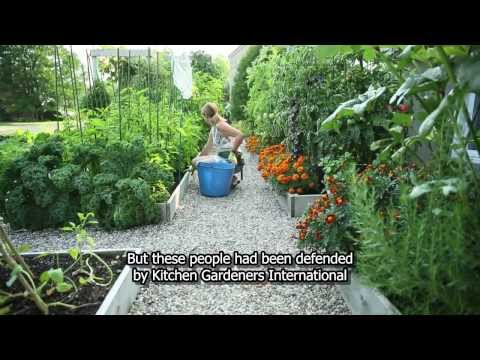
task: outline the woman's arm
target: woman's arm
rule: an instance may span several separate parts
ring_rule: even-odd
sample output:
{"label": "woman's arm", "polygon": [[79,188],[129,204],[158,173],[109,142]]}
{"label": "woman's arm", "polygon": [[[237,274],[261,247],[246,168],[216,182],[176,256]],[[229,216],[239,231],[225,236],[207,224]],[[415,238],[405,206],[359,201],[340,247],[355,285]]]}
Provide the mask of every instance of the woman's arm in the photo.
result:
{"label": "woman's arm", "polygon": [[202,153],[201,151],[200,156],[205,156],[209,154],[212,148],[213,143],[212,134],[210,131],[207,143],[202,150]]}
{"label": "woman's arm", "polygon": [[217,126],[218,130],[222,133],[223,136],[233,137],[234,139],[232,143],[233,151],[237,151],[241,144],[244,138],[244,137],[243,133],[239,130],[235,128],[230,125],[225,121],[221,121]]}

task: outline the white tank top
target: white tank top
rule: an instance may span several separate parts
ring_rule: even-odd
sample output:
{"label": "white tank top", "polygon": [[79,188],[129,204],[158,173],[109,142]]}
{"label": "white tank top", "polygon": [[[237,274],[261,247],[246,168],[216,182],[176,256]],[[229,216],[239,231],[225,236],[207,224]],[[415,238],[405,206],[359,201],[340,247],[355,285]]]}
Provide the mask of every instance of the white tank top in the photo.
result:
{"label": "white tank top", "polygon": [[217,153],[224,151],[231,151],[233,148],[230,138],[228,137],[223,136],[216,126],[212,126],[210,133],[211,133],[214,151]]}

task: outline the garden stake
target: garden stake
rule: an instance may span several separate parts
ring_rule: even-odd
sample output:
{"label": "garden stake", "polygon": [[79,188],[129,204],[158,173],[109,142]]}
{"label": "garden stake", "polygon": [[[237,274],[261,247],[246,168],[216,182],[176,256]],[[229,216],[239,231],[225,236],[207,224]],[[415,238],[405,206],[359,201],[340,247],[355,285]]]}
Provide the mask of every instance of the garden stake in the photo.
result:
{"label": "garden stake", "polygon": [[56,98],[57,122],[56,120],[57,127],[57,131],[59,131],[59,121],[58,117],[59,109],[59,103],[58,84],[57,65],[58,56],[57,55],[57,48],[55,44],[54,50],[54,54],[55,70],[55,88]]}
{"label": "garden stake", "polygon": [[59,55],[57,46],[54,48],[56,48],[57,56],[59,61],[59,65],[60,83],[62,88],[64,107],[65,117],[68,117],[68,113],[67,98],[65,93],[65,89],[63,80],[62,63],[61,63]]}
{"label": "garden stake", "polygon": [[71,58],[70,56],[71,63],[71,71],[73,75],[72,82],[73,80],[74,90],[74,98],[76,101],[77,112],[78,118],[78,123],[80,132],[80,136],[83,144],[83,133],[81,121],[80,110],[78,98],[78,93],[77,88],[76,77],[74,69],[74,65],[73,58],[74,60],[73,53],[73,49],[71,44],[70,47]]}
{"label": "garden stake", "polygon": [[119,48],[117,48],[117,67],[118,87],[118,107],[119,115],[118,113],[119,119],[119,134],[120,142],[122,139],[122,128],[121,115],[121,111],[120,84],[120,65]]}
{"label": "garden stake", "polygon": [[156,105],[157,114],[156,121],[156,141],[158,144],[159,140],[159,106],[160,102],[159,81],[159,54],[157,50],[156,55],[157,69],[156,90],[157,88]]}

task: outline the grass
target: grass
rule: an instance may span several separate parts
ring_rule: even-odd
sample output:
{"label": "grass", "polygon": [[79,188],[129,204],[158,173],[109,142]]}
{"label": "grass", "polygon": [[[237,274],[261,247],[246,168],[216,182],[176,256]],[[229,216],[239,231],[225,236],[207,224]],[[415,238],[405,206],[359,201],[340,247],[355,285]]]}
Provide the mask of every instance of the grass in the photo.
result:
{"label": "grass", "polygon": [[[29,131],[34,134],[38,133],[43,132],[53,133],[57,128],[57,121],[45,121],[43,122],[0,122],[0,135],[6,136],[10,135],[14,135],[18,130],[25,131]],[[60,128],[62,128],[62,122],[60,122]]]}

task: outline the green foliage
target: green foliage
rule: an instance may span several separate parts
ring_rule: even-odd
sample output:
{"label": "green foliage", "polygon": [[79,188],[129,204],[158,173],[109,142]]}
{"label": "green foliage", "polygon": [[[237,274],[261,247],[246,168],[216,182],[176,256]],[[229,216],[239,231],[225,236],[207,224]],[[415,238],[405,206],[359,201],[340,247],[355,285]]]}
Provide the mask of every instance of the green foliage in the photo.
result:
{"label": "green foliage", "polygon": [[234,83],[232,88],[231,103],[232,107],[231,112],[232,120],[235,121],[241,120],[245,118],[244,106],[247,104],[248,98],[247,71],[248,68],[259,54],[261,49],[261,46],[254,45],[249,47],[246,53],[240,61],[237,70],[237,72],[234,78]]}

